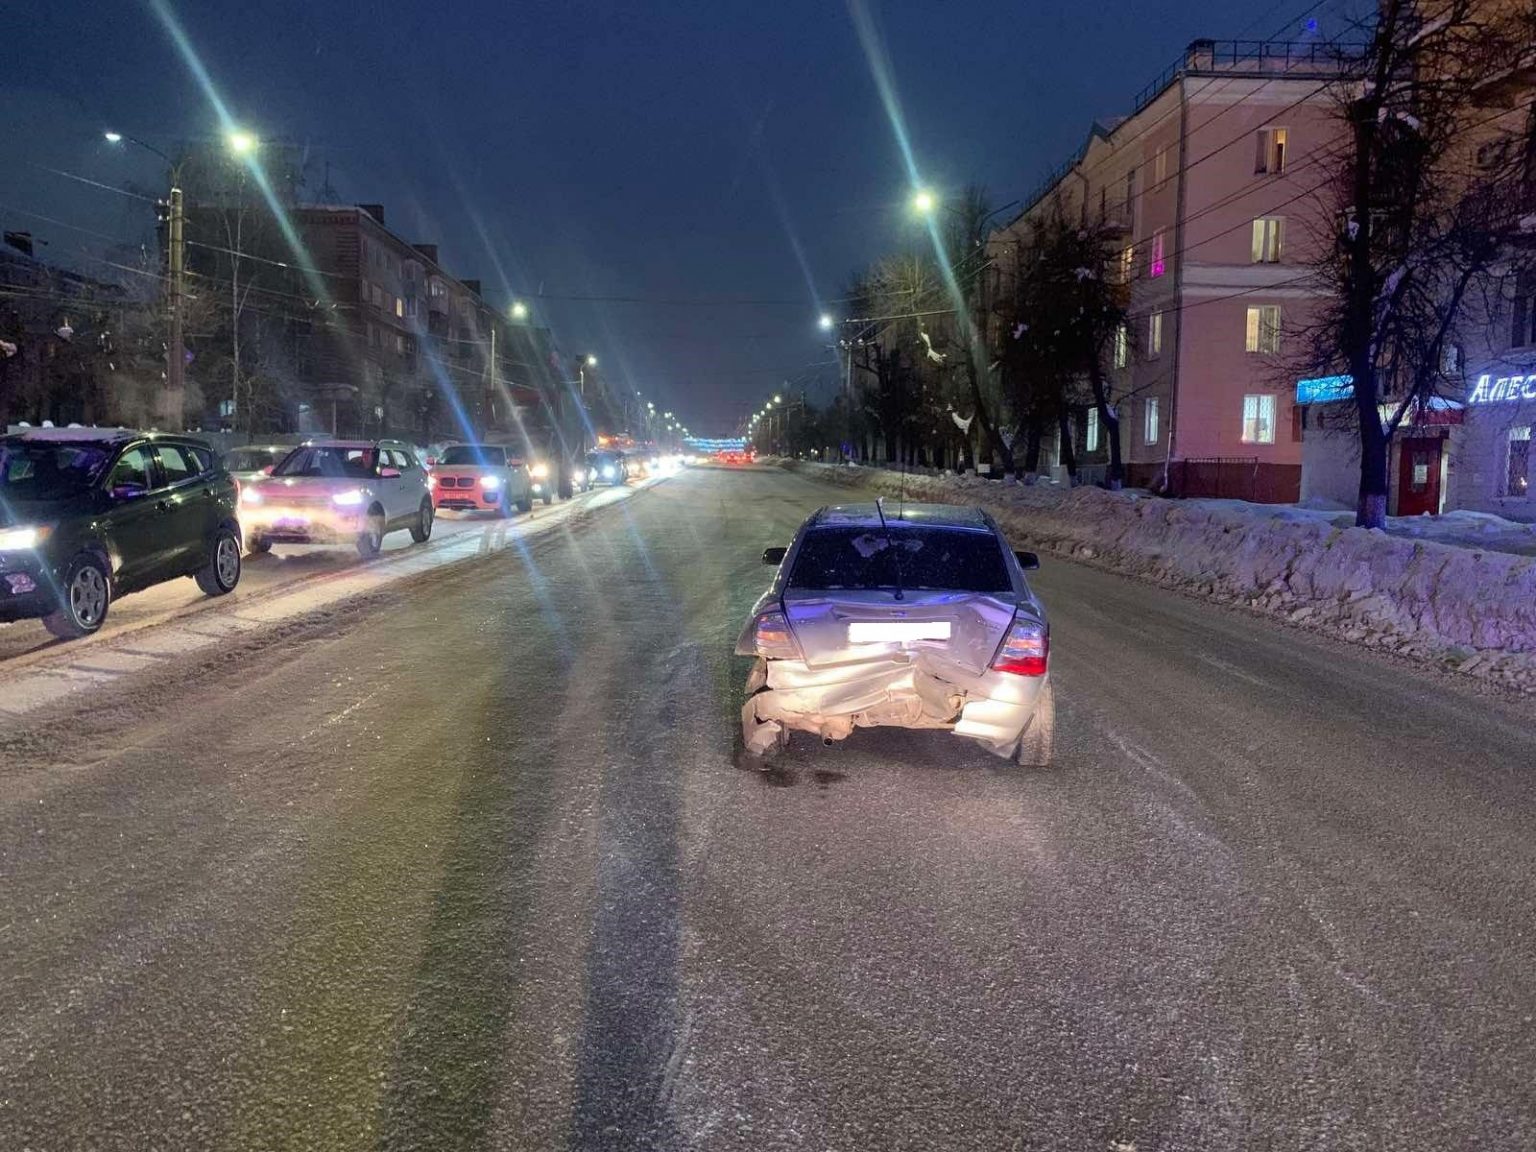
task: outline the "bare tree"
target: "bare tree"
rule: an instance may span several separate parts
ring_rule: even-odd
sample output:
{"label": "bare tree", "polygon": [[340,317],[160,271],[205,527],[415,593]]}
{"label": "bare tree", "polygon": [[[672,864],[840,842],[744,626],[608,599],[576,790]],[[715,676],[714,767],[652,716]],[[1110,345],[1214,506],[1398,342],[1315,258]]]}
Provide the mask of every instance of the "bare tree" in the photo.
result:
{"label": "bare tree", "polygon": [[1357,524],[1382,527],[1388,508],[1390,442],[1405,421],[1451,387],[1449,348],[1460,343],[1467,325],[1488,314],[1483,304],[1496,298],[1501,283],[1528,263],[1530,200],[1530,91],[1524,89],[1524,143],[1501,162],[1479,165],[1473,155],[1480,128],[1519,109],[1489,107],[1489,78],[1505,73],[1531,49],[1533,0],[1381,0],[1364,51],[1346,56],[1338,110],[1348,135],[1337,177],[1336,233],[1318,269],[1331,290],[1309,352],[1313,370],[1349,373],[1361,449]]}

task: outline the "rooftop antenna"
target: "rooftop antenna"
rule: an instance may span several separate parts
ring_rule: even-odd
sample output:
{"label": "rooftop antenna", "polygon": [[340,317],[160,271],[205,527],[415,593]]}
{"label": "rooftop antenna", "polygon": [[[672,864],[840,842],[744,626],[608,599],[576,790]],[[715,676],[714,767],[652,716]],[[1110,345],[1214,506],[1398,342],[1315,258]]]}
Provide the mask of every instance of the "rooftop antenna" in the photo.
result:
{"label": "rooftop antenna", "polygon": [[884,497],[877,497],[875,504],[887,545],[893,556],[895,565],[897,586],[894,595],[894,599],[899,601],[904,599],[904,593],[900,553],[893,540],[883,510]]}

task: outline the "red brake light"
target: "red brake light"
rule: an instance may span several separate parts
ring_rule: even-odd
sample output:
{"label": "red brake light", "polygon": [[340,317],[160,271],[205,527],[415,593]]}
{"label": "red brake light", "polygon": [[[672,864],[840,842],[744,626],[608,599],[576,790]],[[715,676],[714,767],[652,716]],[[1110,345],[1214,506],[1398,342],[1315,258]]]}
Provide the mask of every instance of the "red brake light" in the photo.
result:
{"label": "red brake light", "polygon": [[753,645],[758,655],[767,659],[800,659],[800,653],[784,613],[777,611],[767,611],[758,616],[753,626]]}
{"label": "red brake light", "polygon": [[1030,620],[1020,620],[1015,618],[992,664],[992,670],[1024,676],[1044,676],[1047,670],[1049,653],[1049,634],[1046,625]]}

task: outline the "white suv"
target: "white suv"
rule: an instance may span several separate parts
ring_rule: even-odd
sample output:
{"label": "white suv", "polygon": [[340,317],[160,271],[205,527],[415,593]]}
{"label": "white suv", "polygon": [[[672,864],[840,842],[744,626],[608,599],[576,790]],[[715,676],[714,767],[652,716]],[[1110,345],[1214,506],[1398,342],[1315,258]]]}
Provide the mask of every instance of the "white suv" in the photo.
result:
{"label": "white suv", "polygon": [[425,542],[432,533],[434,510],[425,470],[409,445],[393,440],[366,441],[312,440],[296,448],[264,479],[242,487],[241,522],[248,546],[252,552],[265,552],[275,543],[327,544],[353,542],[364,558],[377,555],[386,532],[407,528],[416,542]]}

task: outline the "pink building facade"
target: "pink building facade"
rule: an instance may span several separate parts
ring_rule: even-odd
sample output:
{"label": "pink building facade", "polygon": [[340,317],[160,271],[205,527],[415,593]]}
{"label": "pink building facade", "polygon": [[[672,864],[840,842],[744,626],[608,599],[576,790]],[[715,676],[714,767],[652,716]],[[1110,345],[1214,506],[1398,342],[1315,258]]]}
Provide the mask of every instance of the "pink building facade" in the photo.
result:
{"label": "pink building facade", "polygon": [[[1189,495],[1225,495],[1270,502],[1297,500],[1300,490],[1302,413],[1294,404],[1296,347],[1311,323],[1318,294],[1311,265],[1330,222],[1319,208],[1331,202],[1332,155],[1342,133],[1331,89],[1337,74],[1325,53],[1306,45],[1194,42],[1177,66],[1147,88],[1127,118],[1095,125],[1083,149],[1032,197],[1022,216],[990,238],[995,247],[1020,241],[1032,216],[1061,208],[1069,219],[1104,219],[1124,238],[1120,271],[1132,282],[1130,321],[1112,356],[1111,375],[1129,484]],[[1078,457],[1090,471],[1107,460],[1107,444],[1096,413],[1084,409],[1074,428]]]}

